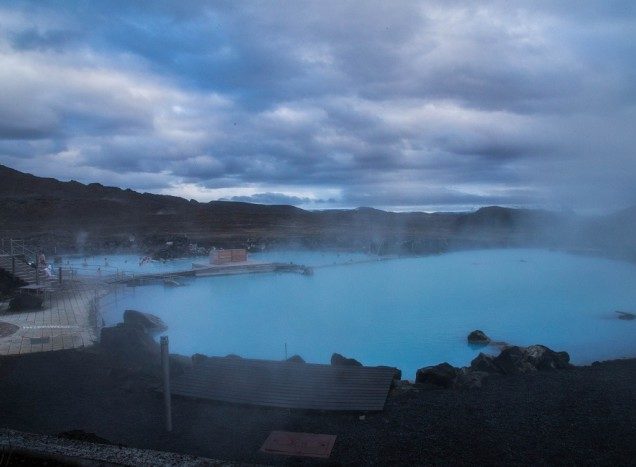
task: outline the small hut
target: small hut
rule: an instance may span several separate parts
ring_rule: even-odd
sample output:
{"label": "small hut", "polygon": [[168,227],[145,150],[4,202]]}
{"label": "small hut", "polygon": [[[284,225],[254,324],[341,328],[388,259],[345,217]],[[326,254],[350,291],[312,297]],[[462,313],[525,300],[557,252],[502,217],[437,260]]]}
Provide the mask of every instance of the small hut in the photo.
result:
{"label": "small hut", "polygon": [[245,262],[247,261],[247,253],[246,249],[229,249],[227,250],[212,250],[210,253],[210,264],[217,265]]}

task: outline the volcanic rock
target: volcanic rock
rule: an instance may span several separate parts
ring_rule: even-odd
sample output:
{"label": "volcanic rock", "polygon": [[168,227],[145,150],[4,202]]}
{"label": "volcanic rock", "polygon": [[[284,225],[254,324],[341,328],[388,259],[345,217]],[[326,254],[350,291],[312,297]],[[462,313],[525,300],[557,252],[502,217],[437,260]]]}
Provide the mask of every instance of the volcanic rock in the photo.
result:
{"label": "volcanic rock", "polygon": [[43,302],[43,298],[37,295],[25,293],[16,295],[9,303],[9,310],[14,311],[24,311],[28,310],[41,309]]}
{"label": "volcanic rock", "polygon": [[467,339],[469,343],[476,344],[481,344],[485,345],[489,343],[490,343],[491,340],[483,331],[479,330],[474,330],[468,335]]}
{"label": "volcanic rock", "polygon": [[428,383],[447,388],[453,386],[455,380],[458,375],[458,369],[445,362],[434,366],[425,367],[417,370],[416,375],[416,383]]}
{"label": "volcanic rock", "polygon": [[498,356],[494,358],[493,362],[501,371],[503,373],[508,375],[524,373],[536,371],[536,367],[534,365],[527,361],[526,356],[525,349],[517,346],[512,346],[504,349]]}
{"label": "volcanic rock", "polygon": [[469,368],[460,370],[454,382],[454,387],[463,389],[478,388],[482,387],[484,381],[490,374],[489,372],[481,371],[475,371]]}
{"label": "volcanic rock", "polygon": [[525,349],[525,359],[536,368],[540,370],[551,369],[565,369],[570,367],[569,361],[570,359],[568,352],[556,352],[542,345],[531,345]]}
{"label": "volcanic rock", "polygon": [[101,333],[100,346],[107,354],[111,356],[116,363],[125,367],[144,368],[148,368],[160,365],[160,347],[148,333],[139,325],[132,325],[124,323],[120,323],[115,326],[102,328]]}
{"label": "volcanic rock", "polygon": [[151,314],[142,312],[135,310],[125,310],[123,318],[125,324],[133,326],[139,326],[144,330],[151,333],[162,332],[168,329],[167,325],[158,317]]}
{"label": "volcanic rock", "polygon": [[301,356],[297,355],[293,355],[287,359],[288,362],[301,363],[305,363],[305,361]]}
{"label": "volcanic rock", "polygon": [[470,370],[475,371],[490,373],[500,373],[501,371],[494,362],[494,357],[483,353],[479,353],[477,357],[471,361]]}
{"label": "volcanic rock", "polygon": [[334,353],[331,357],[331,365],[336,366],[364,366],[360,362],[352,358],[347,358],[338,353]]}
{"label": "volcanic rock", "polygon": [[619,319],[624,320],[632,320],[636,319],[636,314],[628,312],[620,311],[614,311],[619,315],[618,317]]}

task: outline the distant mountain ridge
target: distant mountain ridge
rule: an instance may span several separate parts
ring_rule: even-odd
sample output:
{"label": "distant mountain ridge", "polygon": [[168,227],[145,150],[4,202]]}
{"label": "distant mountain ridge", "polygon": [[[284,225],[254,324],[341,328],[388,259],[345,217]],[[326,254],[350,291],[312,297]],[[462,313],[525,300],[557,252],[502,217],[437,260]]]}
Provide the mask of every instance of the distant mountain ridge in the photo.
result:
{"label": "distant mountain ridge", "polygon": [[429,253],[461,248],[512,246],[534,246],[564,248],[604,248],[608,246],[592,237],[612,234],[612,240],[621,239],[621,246],[632,238],[620,227],[636,225],[636,208],[588,222],[575,216],[537,210],[504,208],[495,206],[485,207],[470,213],[429,213],[415,212],[397,213],[368,208],[308,211],[290,205],[262,205],[229,201],[215,201],[204,203],[172,196],[144,193],[93,183],[87,185],[74,181],[65,182],[28,174],[0,165],[0,237],[26,237],[39,244],[74,250],[150,249],[174,236],[188,237],[191,241],[207,246],[246,246],[254,248],[268,248],[279,245],[315,248],[342,248],[383,253]]}

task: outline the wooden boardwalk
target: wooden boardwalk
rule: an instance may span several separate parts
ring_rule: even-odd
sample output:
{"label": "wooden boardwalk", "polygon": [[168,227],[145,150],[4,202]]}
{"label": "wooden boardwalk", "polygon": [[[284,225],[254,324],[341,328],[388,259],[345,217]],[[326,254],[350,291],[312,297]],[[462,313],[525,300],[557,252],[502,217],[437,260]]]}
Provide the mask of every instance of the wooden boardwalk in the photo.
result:
{"label": "wooden boardwalk", "polygon": [[290,272],[304,274],[312,274],[312,268],[291,263],[264,263],[247,262],[234,264],[201,266],[186,270],[167,272],[153,273],[117,278],[111,282],[118,283],[124,283],[130,285],[145,285],[157,283],[167,279],[174,279],[180,277],[197,277],[220,276],[263,273],[280,272]]}
{"label": "wooden boardwalk", "polygon": [[391,386],[395,369],[387,367],[365,367],[337,366],[278,361],[210,357],[196,364],[171,382],[171,393],[175,395],[241,404],[300,409],[340,411],[382,411]]}
{"label": "wooden boardwalk", "polygon": [[0,355],[17,355],[37,352],[77,348],[89,346],[99,340],[95,298],[105,293],[105,289],[98,284],[80,281],[67,281],[58,291],[46,293],[43,309],[14,313],[4,310],[0,317],[0,321],[20,327],[15,333],[0,339]]}

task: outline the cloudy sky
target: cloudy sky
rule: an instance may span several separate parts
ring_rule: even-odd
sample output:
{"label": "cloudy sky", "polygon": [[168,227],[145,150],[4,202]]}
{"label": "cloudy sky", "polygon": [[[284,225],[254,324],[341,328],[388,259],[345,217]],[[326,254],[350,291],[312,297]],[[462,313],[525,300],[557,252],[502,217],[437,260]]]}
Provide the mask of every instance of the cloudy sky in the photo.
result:
{"label": "cloudy sky", "polygon": [[0,163],[42,176],[104,184],[207,201],[217,199],[293,204],[308,208],[372,206],[394,210],[462,210],[490,204],[584,210],[617,209],[636,202],[636,1],[414,1],[214,2],[192,1],[19,1],[3,0],[0,4]]}

